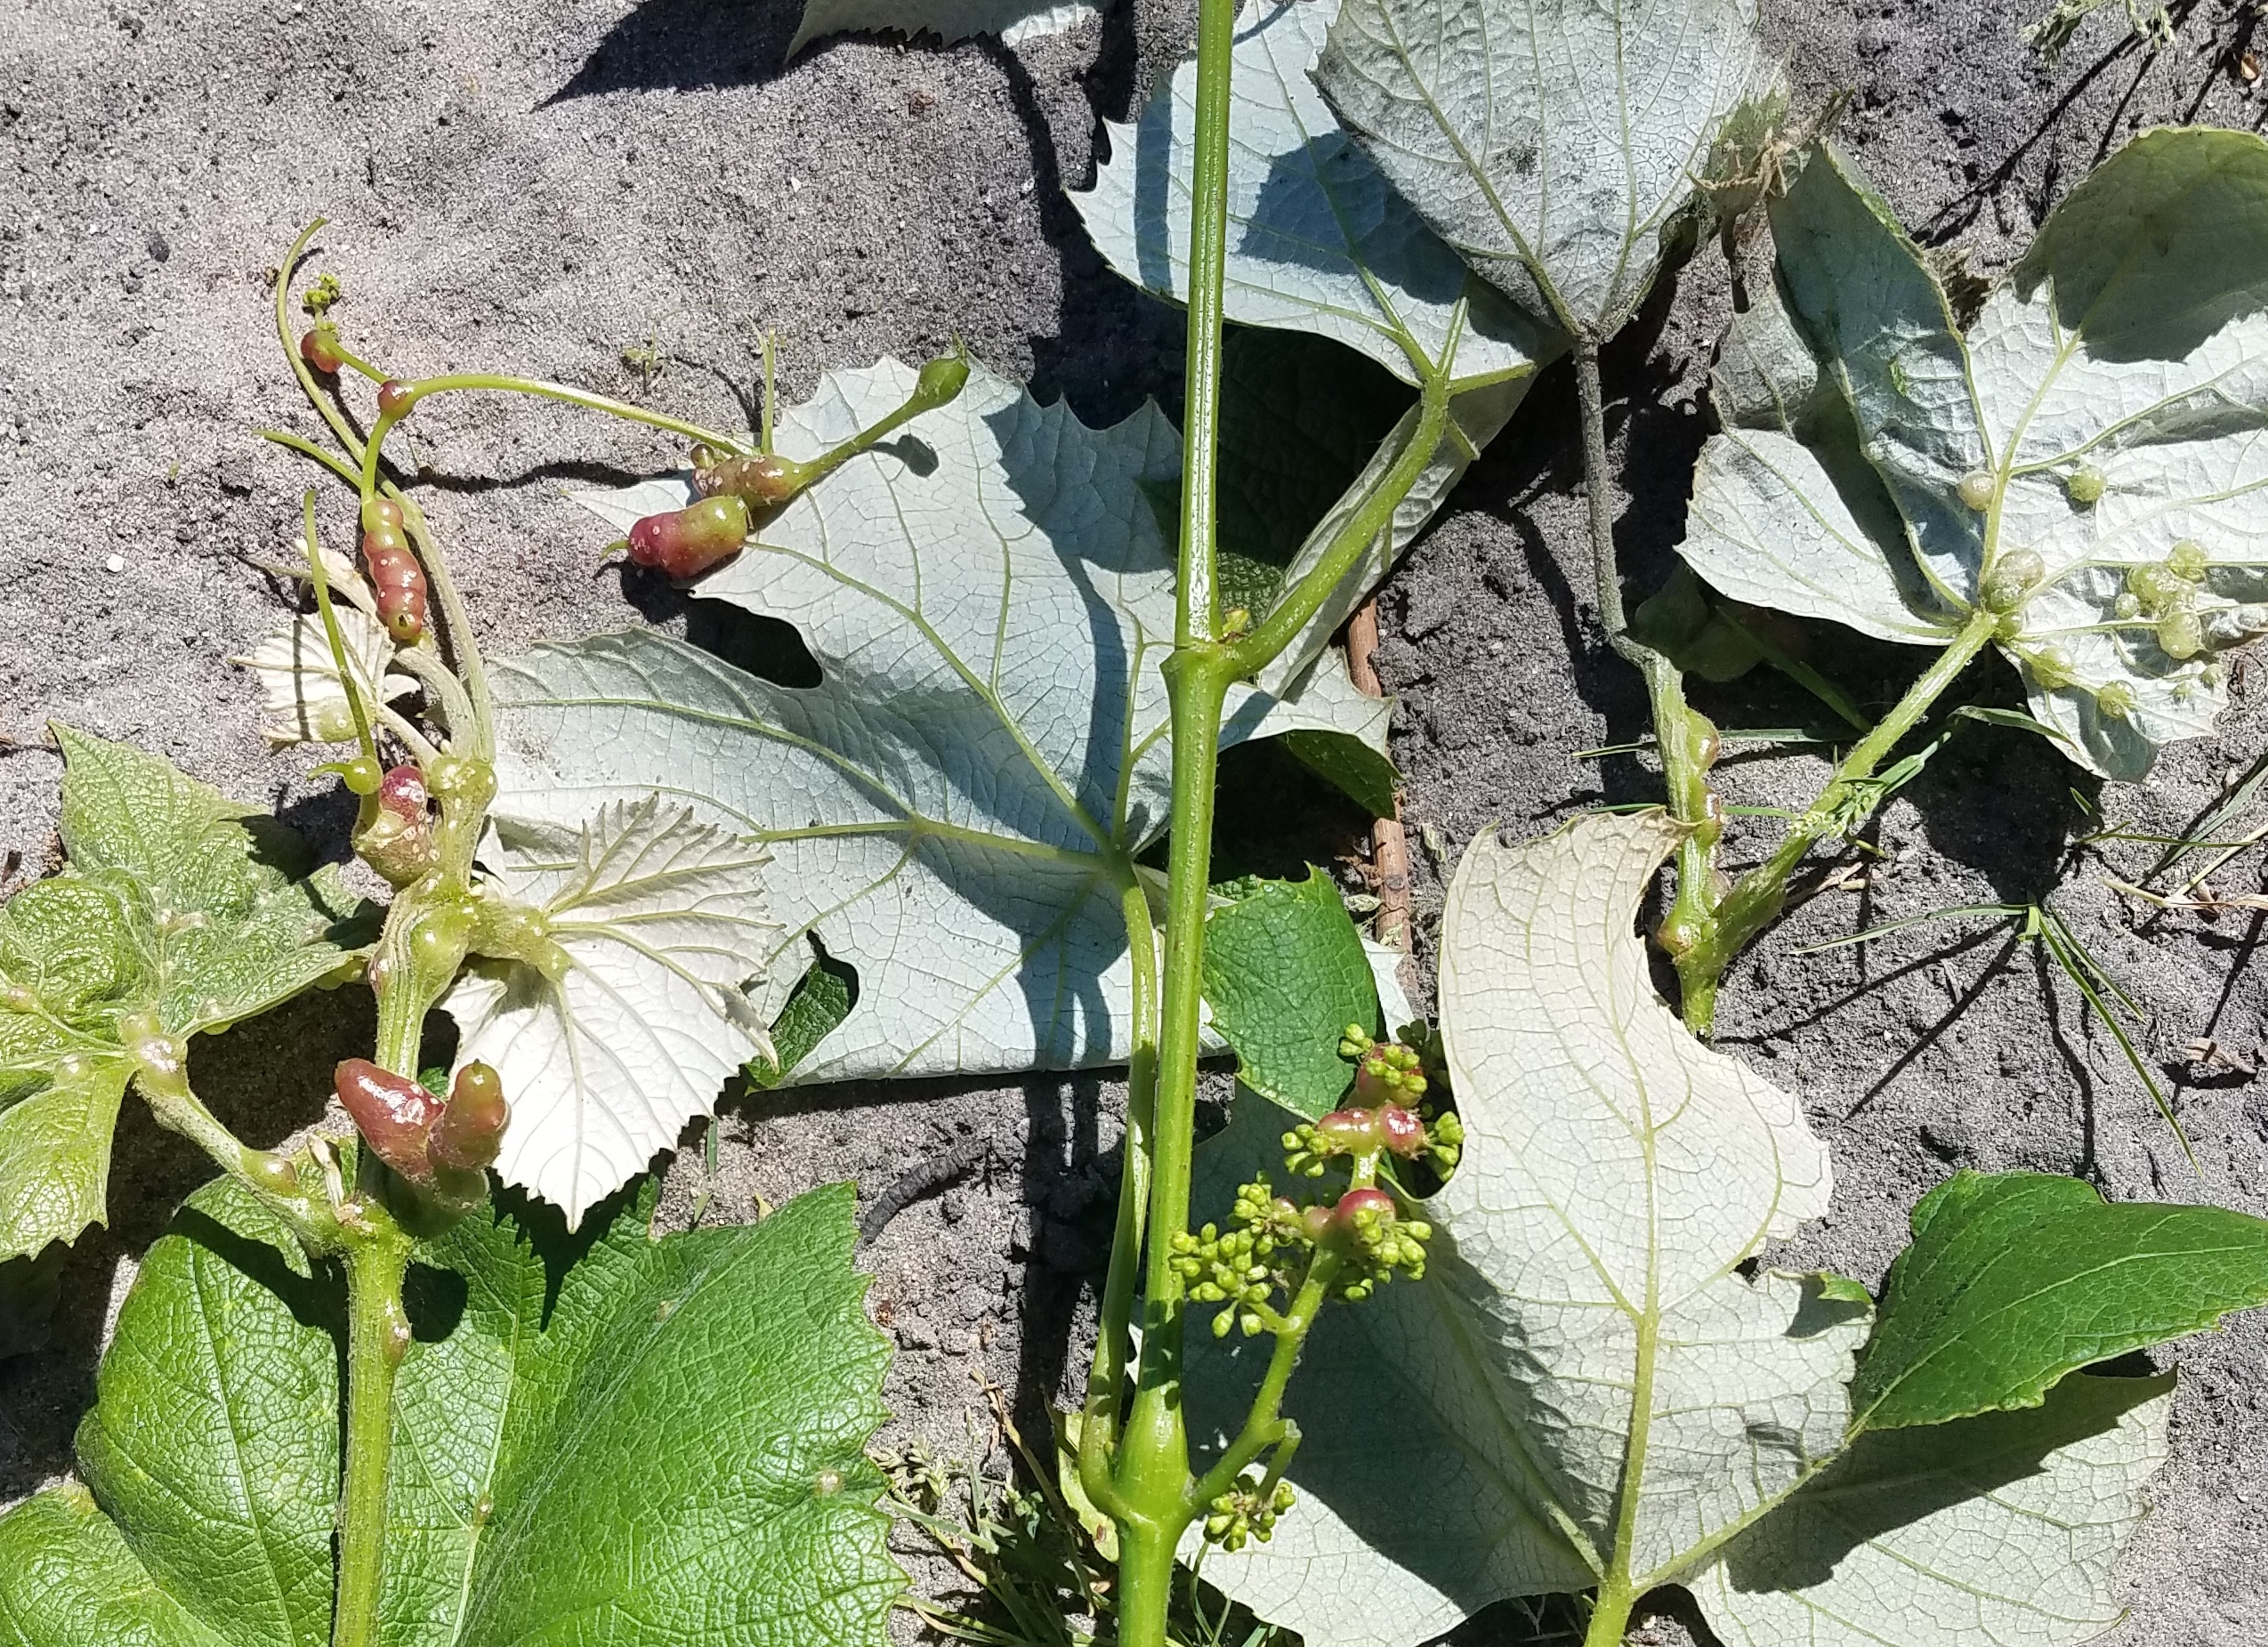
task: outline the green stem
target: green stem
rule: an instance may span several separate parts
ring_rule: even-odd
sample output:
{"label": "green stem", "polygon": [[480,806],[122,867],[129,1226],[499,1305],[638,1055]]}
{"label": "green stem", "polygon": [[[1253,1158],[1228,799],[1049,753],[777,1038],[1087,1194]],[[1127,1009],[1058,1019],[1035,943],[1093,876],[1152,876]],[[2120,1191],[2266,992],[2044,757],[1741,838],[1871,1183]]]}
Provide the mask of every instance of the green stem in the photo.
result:
{"label": "green stem", "polygon": [[379,1235],[348,1247],[346,1254],[349,1316],[343,1478],[338,1521],[338,1560],[333,1647],[376,1647],[384,1559],[394,1375],[410,1336],[400,1298],[409,1253],[409,1241],[387,1226]]}
{"label": "green stem", "polygon": [[1139,1520],[1119,1519],[1118,1638],[1118,1647],[1158,1647],[1167,1641],[1177,1546],[1189,1521],[1184,1517],[1170,1530]]}
{"label": "green stem", "polygon": [[1109,1473],[1110,1454],[1125,1403],[1131,1356],[1130,1317],[1139,1285],[1155,1137],[1158,981],[1156,936],[1146,896],[1139,882],[1131,879],[1121,893],[1122,916],[1129,939],[1132,1005],[1127,1113],[1116,1223],[1081,1426],[1078,1453],[1083,1485],[1094,1506],[1110,1514],[1121,1501]]}
{"label": "green stem", "polygon": [[1200,0],[1189,265],[1183,449],[1176,645],[1214,641],[1218,633],[1215,539],[1218,486],[1219,410],[1224,367],[1223,326],[1232,52],[1236,7],[1233,0]]}
{"label": "green stem", "polygon": [[1265,1450],[1296,1442],[1297,1431],[1280,1417],[1283,1400],[1310,1328],[1328,1300],[1329,1287],[1343,1262],[1337,1253],[1328,1248],[1318,1248],[1298,1295],[1275,1330],[1276,1341],[1267,1371],[1240,1433],[1189,1494],[1192,1512],[1201,1514],[1213,1500],[1232,1489],[1246,1468]]}
{"label": "green stem", "polygon": [[1376,538],[1390,529],[1397,508],[1424,473],[1439,447],[1449,423],[1449,376],[1445,367],[1427,375],[1422,386],[1420,416],[1408,444],[1341,529],[1341,533],[1305,577],[1279,601],[1264,620],[1230,648],[1233,667],[1239,677],[1255,674],[1292,643]]}
{"label": "green stem", "polygon": [[316,520],[314,490],[310,488],[303,494],[303,525],[306,552],[319,611],[343,691],[347,698],[362,755],[375,764],[378,755],[368,716],[364,707],[361,691],[331,602],[327,574],[322,561]]}
{"label": "green stem", "polygon": [[486,392],[525,394],[602,413],[679,435],[734,455],[752,455],[747,442],[666,415],[566,385],[509,375],[462,373],[443,375],[407,383],[411,406],[436,394],[464,392]]}
{"label": "green stem", "polygon": [[1818,797],[1791,826],[1788,835],[1768,860],[1746,873],[1718,905],[1712,932],[1678,960],[1690,1022],[1700,1035],[1708,1032],[1716,986],[1725,967],[1782,908],[1790,878],[1814,841],[1828,832],[1858,785],[1870,776],[1997,634],[1999,618],[1981,608],[1898,702],[1846,755]]}
{"label": "green stem", "polygon": [[[1607,448],[1597,338],[1578,334],[1573,351],[1578,385],[1581,440],[1594,564],[1602,622],[1613,650],[1640,670],[1646,682],[1671,816],[1688,828],[1679,848],[1676,892],[1661,930],[1681,956],[1706,942],[1715,929],[1717,879],[1714,855],[1723,830],[1722,810],[1708,785],[1706,743],[1715,730],[1685,702],[1681,672],[1670,659],[1628,634],[1613,535],[1614,496]],[[1687,991],[1687,1020],[1693,1021],[1693,997]]]}
{"label": "green stem", "polygon": [[1584,1641],[1584,1647],[1618,1647],[1626,1636],[1636,1596],[1626,1583],[1602,1585],[1595,1599]]}

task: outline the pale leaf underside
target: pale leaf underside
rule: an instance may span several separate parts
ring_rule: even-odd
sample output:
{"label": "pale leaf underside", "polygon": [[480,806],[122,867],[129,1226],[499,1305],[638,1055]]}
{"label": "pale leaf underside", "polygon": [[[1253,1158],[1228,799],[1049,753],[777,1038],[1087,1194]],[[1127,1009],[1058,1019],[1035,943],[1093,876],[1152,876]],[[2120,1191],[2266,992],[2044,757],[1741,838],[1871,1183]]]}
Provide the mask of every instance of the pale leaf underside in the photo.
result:
{"label": "pale leaf underside", "polygon": [[[1941,644],[1977,601],[1989,563],[2029,552],[2045,567],[2002,648],[2023,672],[2035,718],[2062,734],[2076,758],[2106,777],[2140,779],[2166,743],[2209,733],[2226,687],[2217,652],[2268,627],[2268,311],[2259,269],[2268,261],[2268,144],[2248,133],[2195,130],[2146,132],[2102,166],[2050,219],[2034,246],[1962,336],[1923,258],[1846,157],[1824,152],[1773,209],[1784,281],[1850,416],[1844,427],[1780,433],[1730,428],[1703,450],[1685,557],[1725,593],[1899,641]],[[2197,629],[2181,640],[2132,594],[2136,570],[2164,566],[2177,544],[2206,562],[2185,601]],[[1957,488],[1973,473],[1990,487],[1987,509],[1965,504]]]}
{"label": "pale leaf underside", "polygon": [[462,1028],[459,1063],[478,1059],[497,1069],[513,1108],[497,1173],[563,1207],[570,1223],[676,1141],[686,1121],[713,1107],[727,1078],[769,1046],[743,990],[758,978],[779,931],[765,911],[765,849],[654,798],[609,805],[577,832],[504,833],[498,889],[541,911],[547,933],[573,964],[556,983],[528,963],[482,963],[465,974],[443,1003]]}
{"label": "pale leaf underside", "polygon": [[1604,338],[1617,330],[1642,300],[1659,257],[1661,231],[1691,197],[1723,119],[1766,82],[1751,0],[1344,0],[1317,75],[1321,90],[1345,125],[1359,133],[1387,177],[1471,264],[1546,324]]}
{"label": "pale leaf underside", "polygon": [[[703,580],[701,593],[795,625],[823,674],[817,687],[780,687],[658,634],[630,634],[540,649],[498,671],[506,728],[497,815],[510,823],[558,827],[601,803],[655,790],[771,847],[770,905],[783,923],[762,1005],[771,1015],[806,965],[811,936],[860,973],[858,1007],[794,1072],[795,1080],[1078,1067],[1126,1056],[1129,981],[1121,888],[1134,884],[1133,860],[1166,826],[1170,788],[1162,662],[1173,642],[1171,553],[1150,499],[1178,475],[1178,440],[1154,408],[1100,431],[977,367],[960,399],[843,468],[763,525],[750,548]],[[1228,702],[1224,744],[1308,728],[1382,747],[1391,704],[1360,697],[1327,658],[1294,696],[1237,688]],[[835,374],[779,423],[780,449],[802,456],[835,443],[904,400],[914,374],[891,360],[868,371]],[[634,499],[586,498],[601,513],[650,506],[652,485]]]}

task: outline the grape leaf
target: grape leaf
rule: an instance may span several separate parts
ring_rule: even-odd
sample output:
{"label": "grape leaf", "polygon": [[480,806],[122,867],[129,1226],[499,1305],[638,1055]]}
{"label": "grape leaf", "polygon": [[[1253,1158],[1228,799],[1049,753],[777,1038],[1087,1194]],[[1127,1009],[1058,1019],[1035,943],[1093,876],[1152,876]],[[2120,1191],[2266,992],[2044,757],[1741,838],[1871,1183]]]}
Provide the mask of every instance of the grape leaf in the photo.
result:
{"label": "grape leaf", "polygon": [[779,931],[765,913],[763,848],[651,797],[611,804],[574,830],[499,830],[503,855],[491,883],[499,892],[536,911],[536,923],[572,964],[557,981],[525,961],[476,961],[441,1003],[460,1025],[459,1064],[478,1060],[496,1069],[513,1109],[496,1169],[505,1182],[524,1186],[564,1209],[570,1227],[660,1150],[674,1147],[685,1121],[712,1107],[724,1081],[748,1059],[771,1055],[761,1019],[747,997]]}
{"label": "grape leaf", "polygon": [[[862,1451],[877,1424],[887,1345],[864,1318],[852,1252],[851,1192],[840,1187],[811,1193],[758,1225],[650,1239],[650,1189],[566,1269],[567,1247],[484,1211],[422,1250],[407,1297],[419,1333],[401,1367],[381,1639],[385,1647],[491,1647],[543,1638],[720,1647],[880,1647],[902,1575],[887,1556],[879,1476]],[[295,1274],[289,1236],[226,1180],[203,1190],[149,1255],[99,1375],[97,1405],[79,1434],[84,1485],[51,1488],[0,1518],[0,1639],[12,1647],[109,1647],[124,1641],[235,1647],[321,1647],[329,1638],[338,1451],[336,1365],[344,1297],[333,1272]]]}
{"label": "grape leaf", "polygon": [[[278,720],[263,730],[269,743],[281,747],[304,742],[341,744],[357,736],[352,712],[319,614],[296,616],[288,626],[268,636],[253,653],[230,659],[254,670],[266,693],[265,710]],[[395,645],[383,625],[351,604],[334,607],[353,680],[366,707],[380,697],[388,701],[416,692],[417,684],[409,675],[389,668]]]}
{"label": "grape leaf", "polygon": [[[1654,993],[1631,915],[1678,832],[1658,813],[1590,818],[1521,848],[1476,841],[1452,882],[1442,933],[1441,1027],[1466,1142],[1458,1171],[1419,1211],[1435,1230],[1427,1274],[1319,1321],[1286,1409],[1305,1436],[1289,1474],[1303,1500],[1266,1544],[1206,1556],[1205,1576],[1271,1620],[1337,1644],[1400,1643],[1437,1632],[1497,1597],[1591,1586],[1610,1564],[1632,1576],[1676,1570],[1699,1539],[1729,1533],[1793,1488],[1841,1444],[1846,1382],[1864,1315],[1802,1277],[1737,1275],[1734,1266],[1827,1206],[1829,1164],[1791,1097],[1690,1037]],[[1232,1430],[1264,1352],[1191,1333],[1198,1435]],[[1265,1118],[1245,1121],[1252,1155],[1267,1154]],[[1649,1416],[1633,1440],[1633,1406]]]}
{"label": "grape leaf", "polygon": [[1912,1212],[1913,1242],[1895,1261],[1885,1282],[1882,1312],[1852,1388],[1855,1425],[1878,1429],[1939,1423],[1998,1409],[2036,1406],[2065,1373],[2213,1326],[2224,1313],[2268,1303],[2268,1221],[2217,1207],[2104,1203],[2093,1186],[2073,1178],[2036,1174],[1978,1175],[1963,1171],[1929,1192]]}
{"label": "grape leaf", "polygon": [[1724,1647],[2061,1647],[2097,1635],[2123,1615],[2111,1574],[2119,1552],[2144,1514],[2143,1485],[2165,1460],[2173,1376],[2151,1378],[2067,1377],[2038,1409],[1989,1415],[1941,1427],[1871,1433],[1686,1582]]}
{"label": "grape leaf", "polygon": [[2268,490],[2268,143],[2248,133],[2195,129],[2144,132],[2108,160],[2059,206],[1963,336],[1927,264],[1851,161],[1830,148],[1817,156],[1772,211],[1789,303],[1841,405],[1807,428],[1725,432],[1703,450],[1683,555],[1712,584],[1739,599],[1834,620],[1894,642],[1942,645],[1998,579],[2014,607],[1998,644],[2023,673],[2034,718],[2061,733],[2082,764],[2113,779],[2143,778],[2165,743],[2209,732],[2226,686],[2220,653],[2268,630],[2268,537],[2257,503]]}
{"label": "grape leaf", "polygon": [[[860,1003],[792,1074],[795,1081],[1089,1066],[1123,1060],[1127,1047],[1126,898],[1142,885],[1134,861],[1165,828],[1170,790],[1162,662],[1173,640],[1172,556],[1145,490],[1176,480],[1179,442],[1153,407],[1102,431],[977,367],[962,396],[841,469],[766,522],[747,550],[703,579],[699,592],[795,624],[822,674],[815,687],[780,687],[657,634],[633,633],[540,648],[496,671],[504,728],[497,816],[514,826],[572,824],[596,804],[657,791],[771,848],[770,903],[783,922],[762,1006],[772,1018],[802,973],[807,932],[860,976]],[[1295,695],[1238,687],[1226,707],[1226,745],[1304,728],[1382,747],[1390,705],[1361,697],[1328,658]],[[779,444],[792,456],[819,451],[904,400],[914,373],[888,360],[872,370],[830,375],[812,400],[780,419]],[[653,484],[637,496],[585,498],[610,520],[649,507]]]}
{"label": "grape leaf", "polygon": [[1617,331],[1642,303],[1658,266],[1664,233],[1691,198],[1726,117],[1772,82],[1756,38],[1754,0],[1344,0],[1316,70],[1317,84],[1343,124],[1358,136],[1386,178],[1469,263],[1547,327],[1602,339]]}
{"label": "grape leaf", "polygon": [[1237,1054],[1243,1085],[1306,1119],[1333,1110],[1353,1079],[1353,1066],[1337,1054],[1337,1043],[1350,1023],[1375,1037],[1383,1033],[1378,991],[1362,941],[1329,876],[1312,868],[1303,881],[1265,881],[1248,895],[1214,911],[1207,918],[1202,986],[1214,1026]]}
{"label": "grape leaf", "polygon": [[[1424,367],[1449,365],[1460,382],[1527,375],[1560,343],[1469,271],[1335,118],[1312,82],[1338,0],[1285,6],[1248,0],[1239,14],[1232,58],[1226,316],[1243,324],[1295,329],[1334,339],[1415,384]],[[1196,123],[1196,62],[1182,63],[1130,125],[1106,122],[1111,152],[1089,191],[1071,196],[1097,247],[1123,277],[1173,301],[1185,301]]]}
{"label": "grape leaf", "polygon": [[[1326,1312],[1312,1330],[1286,1409],[1304,1436],[1287,1473],[1302,1498],[1265,1543],[1206,1554],[1204,1576],[1267,1619],[1343,1647],[1400,1647],[1504,1596],[1611,1586],[1625,1598],[1671,1581],[1689,1586],[1717,1633],[1738,1646],[2062,1647],[2115,1619],[2110,1569],[2143,1507],[2140,1488],[2164,1457],[2170,1380],[2066,1377],[2035,1407],[1940,1425],[1850,1434],[1852,1355],[1869,1314],[1863,1290],[1837,1277],[1743,1273],[1764,1243],[1826,1208],[1828,1159],[1791,1098],[1689,1037],[1656,995],[1633,915],[1679,831],[1659,813],[1591,817],[1521,847],[1477,840],[1453,878],[1442,929],[1441,1031],[1467,1143],[1445,1190],[1416,1206],[1434,1231],[1425,1277]],[[1239,1427],[1271,1345],[1195,1333],[1189,1357],[1193,1439],[1208,1453]],[[1247,1102],[1199,1156],[1196,1202],[1209,1211],[1277,1155],[1271,1111]],[[1936,1264],[1949,1296],[1975,1268],[1973,1250]]]}
{"label": "grape leaf", "polygon": [[131,1069],[119,1021],[148,1013],[174,1038],[226,1028],[310,989],[347,958],[347,945],[366,941],[361,912],[329,868],[308,876],[304,844],[270,818],[238,806],[155,756],[59,727],[66,760],[61,828],[70,862],[64,873],[23,890],[0,909],[0,1258],[36,1252],[50,1240],[68,1240],[104,1215],[111,1134]]}
{"label": "grape leaf", "polygon": [[996,34],[1009,46],[1026,39],[1065,33],[1098,16],[1100,6],[1086,0],[806,0],[800,24],[786,54],[791,61],[813,41],[835,34],[894,31],[911,36],[931,36],[949,45],[976,34]]}
{"label": "grape leaf", "polygon": [[[1426,226],[1326,108],[1311,81],[1337,0],[1274,6],[1251,0],[1239,17],[1232,59],[1228,257],[1223,299],[1231,320],[1329,337],[1412,383],[1436,367],[1452,372],[1451,423],[1435,456],[1395,513],[1393,524],[1259,682],[1274,692],[1294,682],[1439,507],[1467,467],[1516,410],[1538,365],[1562,351],[1563,340],[1505,302]],[[1123,277],[1174,302],[1185,300],[1196,80],[1194,62],[1182,64],[1132,125],[1110,125],[1110,153],[1090,191],[1072,197],[1098,249]],[[1285,582],[1294,581],[1320,557],[1356,501],[1400,456],[1416,431],[1416,410],[1405,414],[1293,560]],[[1314,416],[1314,408],[1287,403],[1283,418]],[[1233,469],[1223,477],[1230,493],[1240,484]]]}

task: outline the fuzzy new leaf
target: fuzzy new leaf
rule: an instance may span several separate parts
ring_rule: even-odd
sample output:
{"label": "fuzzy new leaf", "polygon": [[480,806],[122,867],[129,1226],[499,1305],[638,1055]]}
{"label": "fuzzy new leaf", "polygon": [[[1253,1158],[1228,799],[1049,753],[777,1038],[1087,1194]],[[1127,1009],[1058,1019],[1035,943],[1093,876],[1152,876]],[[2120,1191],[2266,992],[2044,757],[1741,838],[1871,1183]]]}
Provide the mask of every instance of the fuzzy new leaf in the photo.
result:
{"label": "fuzzy new leaf", "polygon": [[574,831],[502,829],[503,857],[494,891],[535,911],[535,924],[569,963],[556,979],[526,960],[480,962],[463,975],[443,1004],[462,1028],[458,1062],[484,1062],[496,1069],[513,1110],[496,1171],[564,1208],[570,1224],[677,1139],[686,1121],[713,1106],[725,1080],[753,1057],[770,1058],[771,1049],[746,991],[758,981],[779,929],[765,912],[764,848],[651,797],[609,805]]}
{"label": "fuzzy new leaf", "polygon": [[[265,708],[277,721],[262,730],[271,745],[347,742],[357,736],[352,710],[319,614],[302,614],[287,627],[268,636],[252,654],[231,659],[254,670],[266,694]],[[366,707],[381,698],[389,701],[416,691],[416,682],[407,674],[389,668],[395,644],[383,626],[353,605],[334,606],[354,686]]]}
{"label": "fuzzy new leaf", "polygon": [[62,793],[62,833],[71,863],[63,874],[26,888],[0,910],[0,1259],[71,1238],[103,1216],[111,1134],[130,1068],[118,1024],[126,1016],[152,1013],[165,1034],[180,1039],[260,1013],[311,987],[344,961],[357,910],[330,869],[306,876],[305,848],[291,832],[180,773],[161,758],[59,727],[67,763]]}
{"label": "fuzzy new leaf", "polygon": [[1387,178],[1465,259],[1545,325],[1602,339],[1618,330],[1644,298],[1659,261],[1663,234],[1691,199],[1724,120],[1770,82],[1756,36],[1754,0],[1344,0],[1317,72],[1318,84],[1344,124],[1358,134]]}
{"label": "fuzzy new leaf", "polygon": [[[1178,437],[1152,407],[1099,431],[977,367],[957,401],[914,420],[901,437],[850,462],[763,524],[755,543],[702,582],[700,592],[795,624],[822,674],[816,687],[779,687],[681,642],[640,632],[539,649],[496,671],[505,723],[497,815],[521,825],[571,822],[594,804],[659,789],[771,848],[771,907],[785,924],[763,1004],[769,1018],[805,967],[807,932],[860,976],[859,1005],[794,1073],[797,1080],[1079,1067],[1124,1059],[1129,1037],[1125,893],[1139,886],[1134,860],[1165,828],[1171,795],[1162,663],[1174,636],[1173,560],[1149,497],[1178,477]],[[1306,728],[1383,747],[1388,706],[1356,694],[1340,669],[1320,667],[1296,697],[1238,687],[1227,701],[1225,744]],[[829,375],[812,401],[780,419],[779,443],[790,456],[819,452],[904,400],[915,375],[888,360],[872,370]]]}
{"label": "fuzzy new leaf", "polygon": [[2085,764],[2111,778],[2143,777],[2165,743],[2208,732],[2225,689],[2218,653],[2268,630],[2268,535],[2258,504],[2268,489],[2268,143],[2248,133],[2197,129],[2143,133],[2105,163],[2061,205],[1964,336],[1923,257],[1849,160],[1830,149],[1813,159],[1772,212],[1791,307],[1843,401],[1836,416],[1785,432],[1730,430],[1703,451],[1684,555],[1705,577],[1735,597],[1835,620],[1888,640],[1941,645],[1999,577],[2014,607],[2000,645],[2023,672],[2034,717],[2062,733]]}

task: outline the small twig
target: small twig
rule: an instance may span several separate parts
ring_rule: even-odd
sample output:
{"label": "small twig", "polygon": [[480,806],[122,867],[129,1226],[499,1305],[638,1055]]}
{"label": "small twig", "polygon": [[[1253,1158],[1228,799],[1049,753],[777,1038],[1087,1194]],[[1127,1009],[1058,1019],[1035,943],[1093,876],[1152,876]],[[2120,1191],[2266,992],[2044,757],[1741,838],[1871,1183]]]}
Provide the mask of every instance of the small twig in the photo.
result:
{"label": "small twig", "polygon": [[860,1219],[859,1246],[863,1248],[876,1240],[892,1220],[908,1206],[959,1181],[985,1160],[990,1149],[989,1139],[969,1139],[949,1151],[925,1159],[895,1180],[876,1200]]}
{"label": "small twig", "polygon": [[[1373,933],[1380,943],[1392,944],[1407,956],[1411,950],[1409,857],[1407,833],[1400,817],[1400,792],[1396,792],[1394,817],[1376,819],[1372,827],[1371,868],[1378,905],[1373,922]],[[1360,692],[1375,698],[1384,696],[1373,658],[1379,639],[1376,593],[1366,599],[1348,621],[1346,644],[1350,679]]]}

